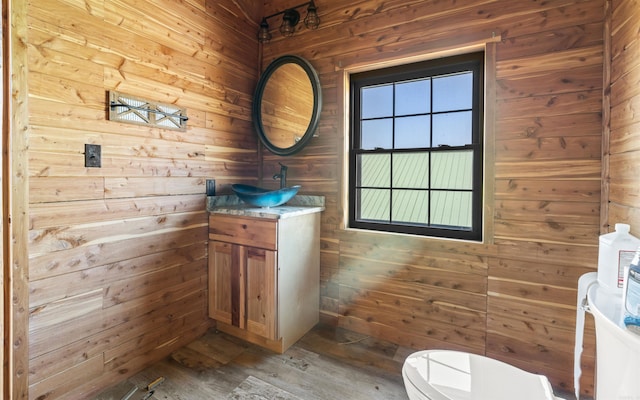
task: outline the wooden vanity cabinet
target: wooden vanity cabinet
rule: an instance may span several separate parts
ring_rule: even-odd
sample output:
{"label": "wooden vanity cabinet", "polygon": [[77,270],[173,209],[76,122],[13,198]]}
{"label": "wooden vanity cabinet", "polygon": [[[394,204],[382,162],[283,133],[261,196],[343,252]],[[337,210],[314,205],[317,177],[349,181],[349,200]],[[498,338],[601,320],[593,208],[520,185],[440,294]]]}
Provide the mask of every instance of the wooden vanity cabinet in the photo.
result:
{"label": "wooden vanity cabinet", "polygon": [[217,329],[278,352],[283,352],[317,323],[319,316],[319,212],[274,219],[210,213],[209,226],[209,316],[217,321]]}

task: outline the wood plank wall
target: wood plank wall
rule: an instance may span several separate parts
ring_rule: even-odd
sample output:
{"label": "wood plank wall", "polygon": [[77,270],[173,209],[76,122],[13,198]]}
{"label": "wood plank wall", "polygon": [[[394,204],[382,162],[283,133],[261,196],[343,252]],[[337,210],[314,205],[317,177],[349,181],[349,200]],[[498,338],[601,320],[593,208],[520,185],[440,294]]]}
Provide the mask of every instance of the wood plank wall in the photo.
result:
{"label": "wood plank wall", "polygon": [[[569,0],[533,1],[489,0],[442,1],[322,0],[316,2],[322,23],[316,32],[300,28],[292,38],[282,39],[276,30],[273,41],[263,46],[263,68],[277,56],[290,53],[306,57],[320,73],[324,102],[318,135],[303,152],[285,159],[264,153],[262,161],[266,184],[280,161],[288,165],[288,182],[302,185],[304,192],[326,195],[327,207],[322,217],[321,304],[323,317],[347,328],[415,348],[453,348],[484,354],[547,376],[557,388],[573,389],[573,355],[577,279],[584,273],[596,270],[600,225],[603,53],[605,0]],[[343,230],[344,190],[343,150],[345,145],[344,78],[349,69],[363,69],[368,65],[429,58],[444,52],[491,41],[494,36],[502,39],[487,52],[494,66],[488,73],[488,161],[486,221],[490,228],[484,245],[387,235]],[[594,350],[593,323],[588,321],[586,351],[583,361],[582,393],[593,394]],[[294,0],[265,1],[265,15],[296,5]],[[631,168],[630,157],[620,156],[620,165],[628,176],[639,175]],[[637,96],[619,108],[636,106]],[[624,190],[630,201],[637,192]]]}
{"label": "wood plank wall", "polygon": [[610,101],[610,118],[609,174],[608,178],[609,190],[608,222],[612,225],[620,221],[631,223],[633,235],[640,237],[640,164],[638,160],[640,153],[640,3],[636,0],[612,1],[610,61],[611,65],[607,75],[611,84],[609,93]]}
{"label": "wood plank wall", "polygon": [[[28,152],[29,192],[29,399],[82,399],[131,374],[199,336],[211,325],[206,311],[207,217],[205,210],[205,178],[215,178],[220,189],[232,182],[258,182],[258,147],[250,122],[250,108],[258,72],[257,22],[263,6],[250,0],[83,0],[40,0],[27,3],[30,147]],[[110,89],[164,103],[173,103],[187,108],[188,126],[186,133],[106,121],[107,93]],[[84,168],[84,143],[102,145],[102,168]]]}
{"label": "wood plank wall", "polygon": [[18,0],[2,1],[3,15],[3,27],[2,36],[4,53],[2,70],[4,83],[3,102],[3,148],[5,160],[3,164],[3,206],[6,213],[3,219],[4,269],[3,279],[5,302],[3,309],[3,317],[6,324],[3,331],[4,337],[3,377],[4,381],[2,396],[8,399],[28,399],[28,343],[27,339],[28,325],[28,209],[27,195],[28,177],[27,158],[29,129],[28,125],[27,40],[28,31],[26,22],[27,4]]}

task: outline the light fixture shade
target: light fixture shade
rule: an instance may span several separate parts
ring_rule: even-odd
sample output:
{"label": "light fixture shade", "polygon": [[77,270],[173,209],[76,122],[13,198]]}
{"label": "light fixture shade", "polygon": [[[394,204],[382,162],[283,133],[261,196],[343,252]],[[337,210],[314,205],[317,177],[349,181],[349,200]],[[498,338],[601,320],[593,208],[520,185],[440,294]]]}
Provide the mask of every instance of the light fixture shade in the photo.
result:
{"label": "light fixture shade", "polygon": [[295,27],[299,21],[300,15],[298,11],[294,9],[285,10],[282,23],[280,27],[280,31],[283,36],[288,37],[293,35],[295,31]]}
{"label": "light fixture shade", "polygon": [[317,29],[320,23],[320,19],[317,13],[317,9],[315,5],[312,1],[307,10],[307,14],[304,20],[305,26],[309,29]]}
{"label": "light fixture shade", "polygon": [[260,27],[258,33],[258,39],[260,43],[265,43],[270,41],[272,37],[271,33],[269,31],[269,26],[266,20],[266,19],[263,18],[262,22],[260,23]]}
{"label": "light fixture shade", "polygon": [[293,35],[295,30],[288,21],[284,20],[283,21],[279,29],[282,36],[289,37]]}

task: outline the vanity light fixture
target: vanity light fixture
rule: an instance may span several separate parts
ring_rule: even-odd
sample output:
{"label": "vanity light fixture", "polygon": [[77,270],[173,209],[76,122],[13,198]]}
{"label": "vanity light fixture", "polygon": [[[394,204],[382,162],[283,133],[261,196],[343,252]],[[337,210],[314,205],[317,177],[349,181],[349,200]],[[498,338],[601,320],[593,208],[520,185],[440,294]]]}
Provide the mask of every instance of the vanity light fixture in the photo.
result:
{"label": "vanity light fixture", "polygon": [[268,16],[262,19],[258,33],[258,41],[261,43],[265,43],[270,41],[272,37],[267,20],[278,15],[283,15],[282,19],[282,23],[279,29],[282,36],[288,37],[294,34],[296,26],[300,20],[300,12],[296,9],[307,6],[307,13],[304,19],[304,23],[307,28],[312,30],[317,29],[320,23],[320,19],[317,13],[317,8],[314,3],[314,1],[310,1]]}

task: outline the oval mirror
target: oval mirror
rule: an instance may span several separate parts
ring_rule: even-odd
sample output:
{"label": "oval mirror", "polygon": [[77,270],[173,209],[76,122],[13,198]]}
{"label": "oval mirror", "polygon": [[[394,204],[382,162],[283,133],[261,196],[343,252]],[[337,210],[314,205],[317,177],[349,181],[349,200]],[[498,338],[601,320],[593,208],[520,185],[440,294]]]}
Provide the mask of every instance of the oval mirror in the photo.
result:
{"label": "oval mirror", "polygon": [[293,154],[301,150],[309,141],[318,127],[322,101],[319,78],[316,72],[309,62],[299,56],[287,55],[276,59],[267,67],[260,78],[256,90],[252,110],[253,123],[259,138],[265,147],[274,154],[284,156]]}

